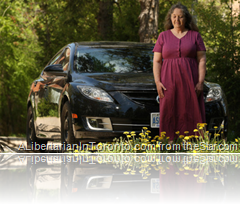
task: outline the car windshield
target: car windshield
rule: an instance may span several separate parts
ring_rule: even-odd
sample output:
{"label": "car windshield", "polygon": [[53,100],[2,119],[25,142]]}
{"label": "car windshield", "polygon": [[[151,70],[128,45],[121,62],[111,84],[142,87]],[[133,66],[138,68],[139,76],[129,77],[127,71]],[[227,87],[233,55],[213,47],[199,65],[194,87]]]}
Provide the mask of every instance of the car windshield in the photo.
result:
{"label": "car windshield", "polygon": [[148,72],[152,72],[153,61],[153,57],[152,48],[142,47],[117,47],[119,48],[108,47],[82,46],[77,48],[75,55],[74,69],[78,72],[86,72],[90,73],[99,72],[108,72],[121,73],[138,72],[142,72],[146,73]]}

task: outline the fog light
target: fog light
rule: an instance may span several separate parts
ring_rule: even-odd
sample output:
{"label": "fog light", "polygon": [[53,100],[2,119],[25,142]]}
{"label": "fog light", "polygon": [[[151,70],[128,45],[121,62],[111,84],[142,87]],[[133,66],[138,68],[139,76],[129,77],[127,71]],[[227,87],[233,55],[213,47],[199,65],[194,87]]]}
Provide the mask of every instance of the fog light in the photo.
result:
{"label": "fog light", "polygon": [[87,123],[89,128],[93,130],[112,130],[112,127],[111,122],[109,118],[97,117],[86,117]]}
{"label": "fog light", "polygon": [[95,119],[91,118],[88,120],[90,125],[94,128],[103,128],[102,121],[101,119]]}

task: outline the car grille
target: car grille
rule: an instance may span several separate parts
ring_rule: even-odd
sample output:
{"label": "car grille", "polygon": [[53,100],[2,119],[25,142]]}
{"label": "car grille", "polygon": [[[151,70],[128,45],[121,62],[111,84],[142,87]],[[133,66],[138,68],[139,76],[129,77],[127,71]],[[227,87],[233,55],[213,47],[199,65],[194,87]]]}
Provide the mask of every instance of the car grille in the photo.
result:
{"label": "car grille", "polygon": [[159,105],[156,100],[157,95],[157,91],[155,90],[125,90],[127,91],[122,91],[120,92],[129,98],[129,99],[133,101],[139,105],[141,105],[147,107],[159,107]]}

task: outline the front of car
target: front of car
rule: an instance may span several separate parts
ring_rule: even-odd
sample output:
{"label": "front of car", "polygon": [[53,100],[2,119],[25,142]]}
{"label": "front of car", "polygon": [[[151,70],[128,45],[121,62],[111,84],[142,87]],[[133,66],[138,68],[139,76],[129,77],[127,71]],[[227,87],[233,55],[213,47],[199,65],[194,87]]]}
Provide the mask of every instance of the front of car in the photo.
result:
{"label": "front of car", "polygon": [[[125,131],[133,131],[140,132],[143,127],[151,128],[149,121],[152,112],[159,112],[158,103],[156,99],[156,88],[153,80],[152,67],[152,45],[146,44],[139,45],[131,43],[120,44],[115,45],[103,44],[79,45],[76,47],[74,70],[72,74],[72,81],[68,89],[69,95],[72,99],[70,100],[73,113],[78,116],[73,121],[75,133],[75,137],[81,139],[112,139]],[[155,130],[158,135],[158,121]]]}

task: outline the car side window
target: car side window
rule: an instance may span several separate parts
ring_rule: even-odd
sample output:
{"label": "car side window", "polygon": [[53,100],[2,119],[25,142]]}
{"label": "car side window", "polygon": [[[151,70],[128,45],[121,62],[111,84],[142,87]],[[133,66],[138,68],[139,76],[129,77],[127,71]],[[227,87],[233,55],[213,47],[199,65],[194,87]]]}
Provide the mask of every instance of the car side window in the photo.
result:
{"label": "car side window", "polygon": [[63,52],[59,59],[59,60],[58,64],[62,64],[64,72],[65,71],[67,71],[69,63],[70,55],[70,48],[66,48]]}
{"label": "car side window", "polygon": [[58,59],[59,59],[63,52],[58,53],[55,57],[54,57],[52,61],[50,61],[48,65],[58,64],[57,61],[58,63]]}
{"label": "car side window", "polygon": [[67,48],[65,49],[56,56],[49,64],[49,65],[56,64],[61,64],[63,66],[63,70],[66,71],[68,69],[70,54],[70,48]]}

